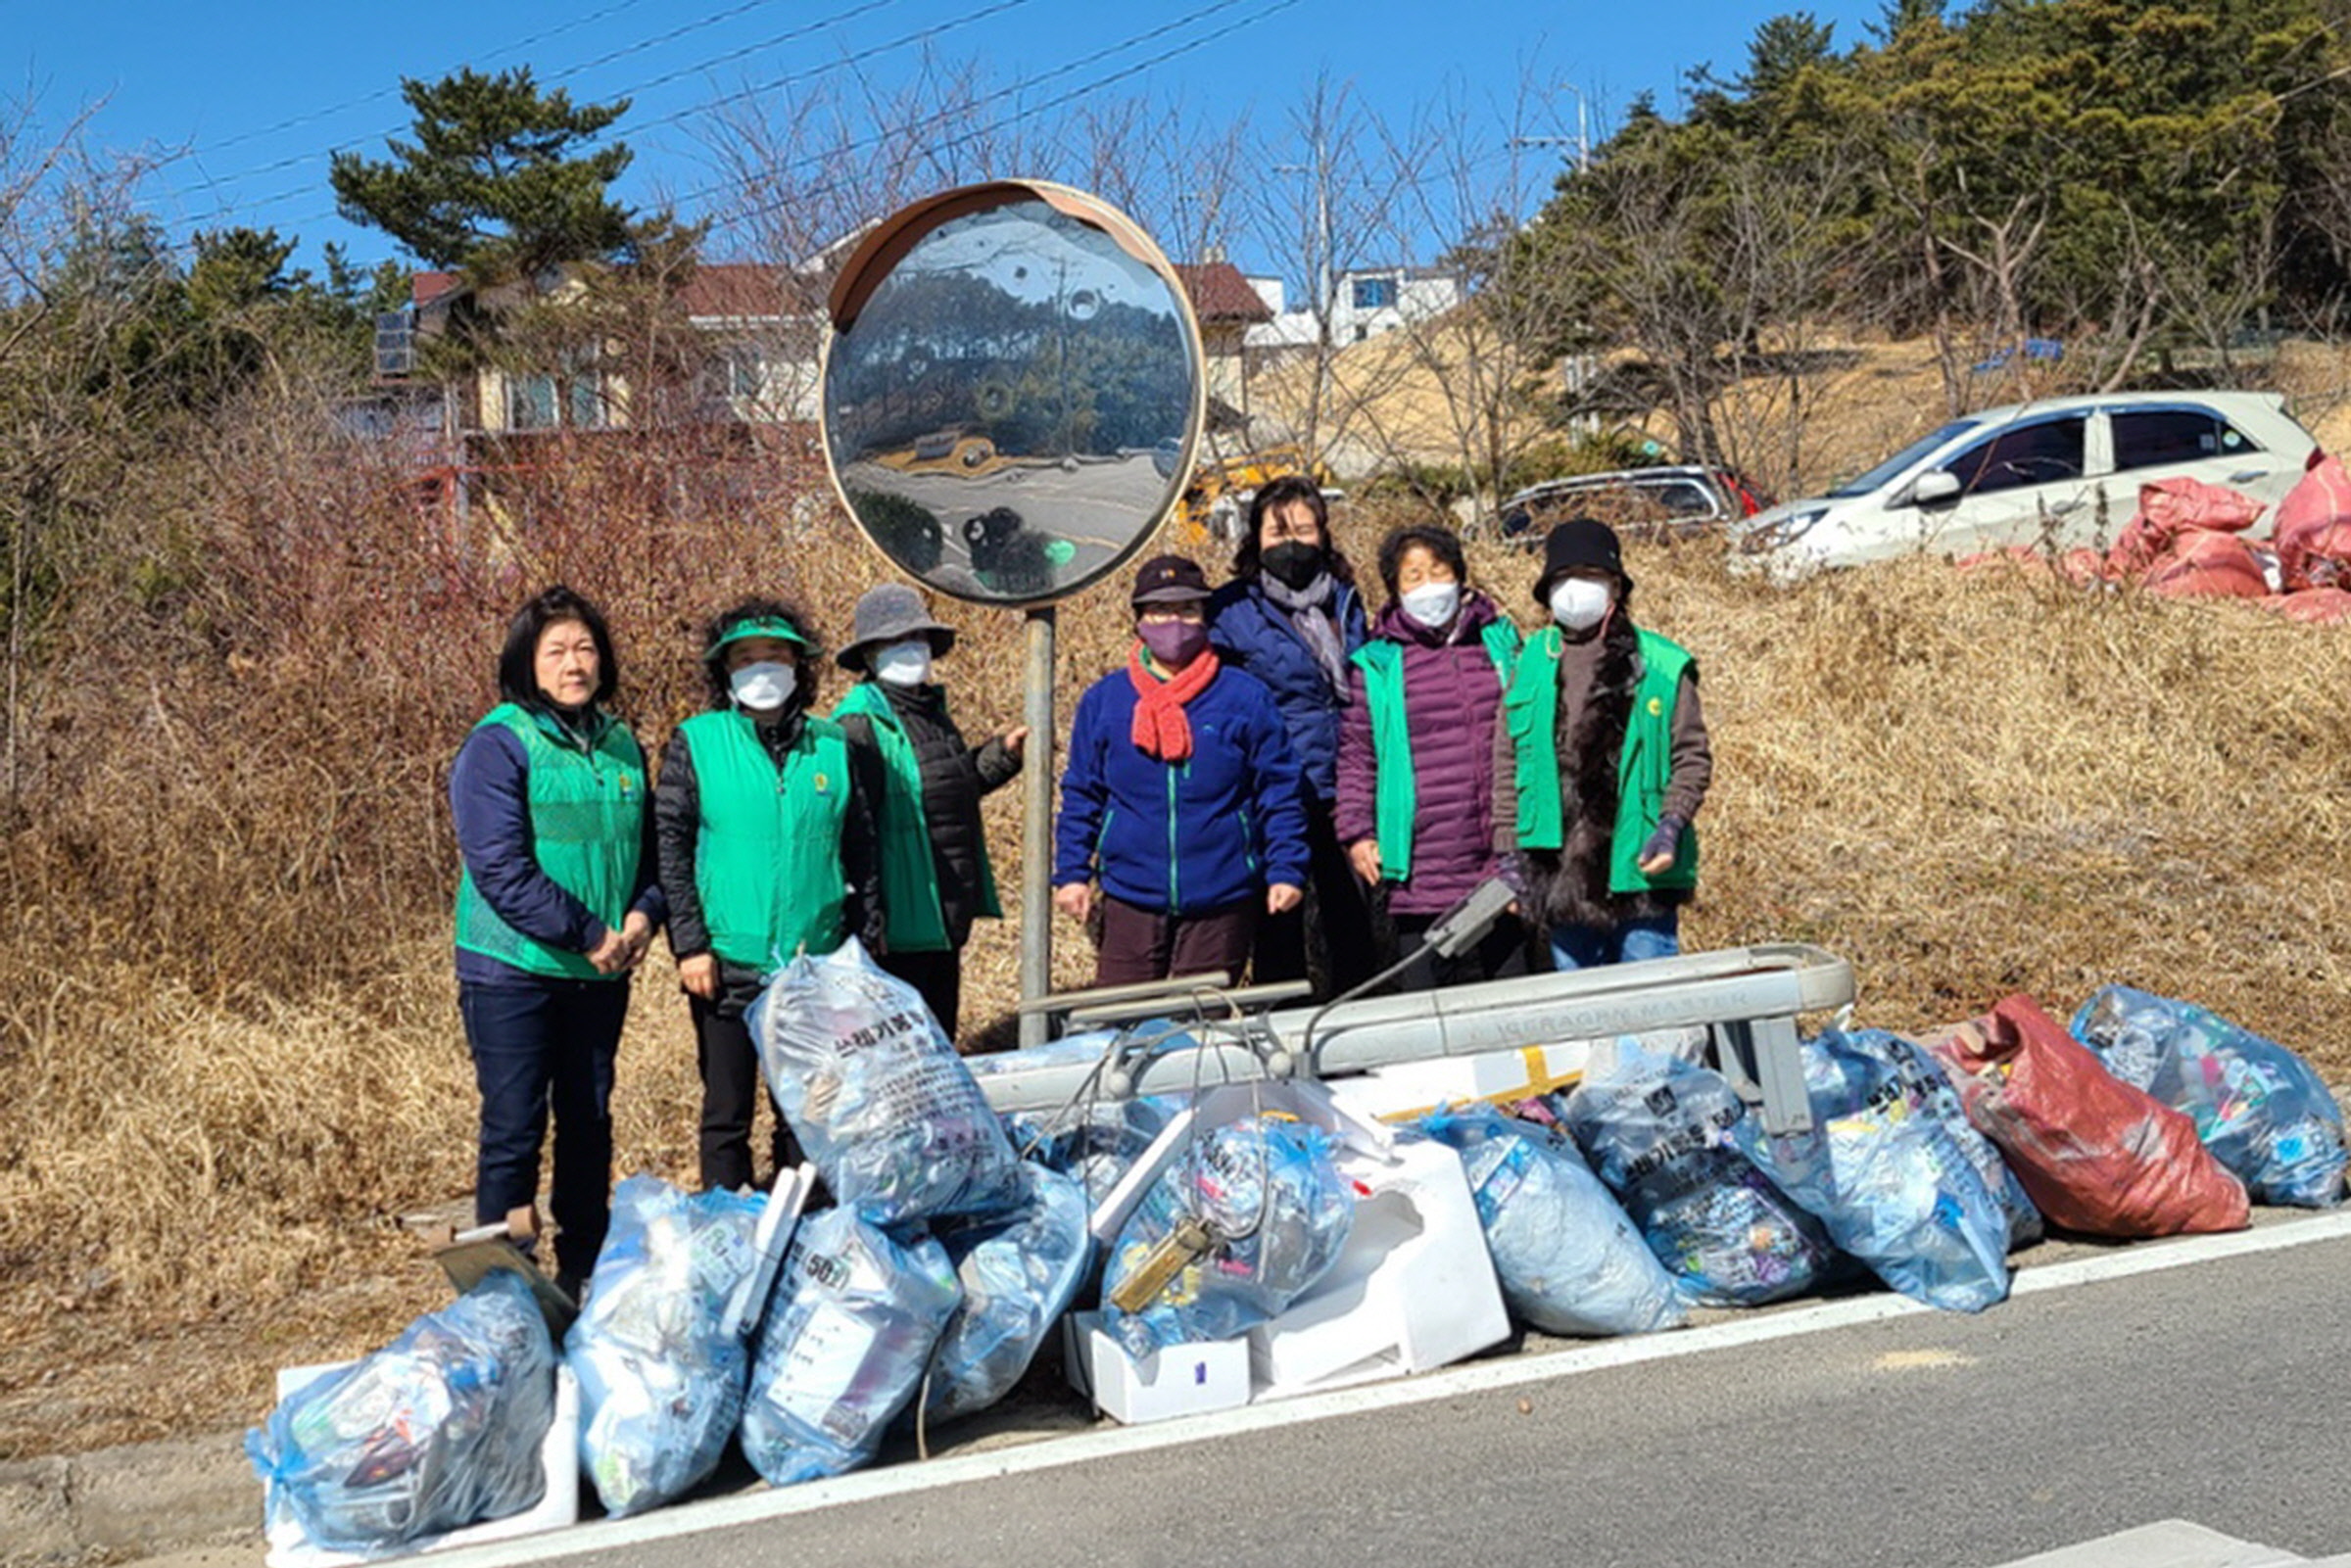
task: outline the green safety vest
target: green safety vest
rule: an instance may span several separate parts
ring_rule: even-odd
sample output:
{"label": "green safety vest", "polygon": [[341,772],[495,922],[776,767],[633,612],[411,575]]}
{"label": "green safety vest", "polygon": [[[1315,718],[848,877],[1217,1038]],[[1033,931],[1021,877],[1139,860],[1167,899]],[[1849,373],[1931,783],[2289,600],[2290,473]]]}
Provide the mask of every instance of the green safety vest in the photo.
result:
{"label": "green safety vest", "polygon": [[[504,727],[519,738],[525,751],[527,802],[534,859],[541,870],[607,927],[622,927],[637,885],[647,796],[645,762],[637,740],[624,723],[602,714],[594,739],[585,742],[549,716],[508,702],[492,710],[474,728]],[[625,977],[600,974],[583,953],[556,948],[523,934],[499,916],[476,886],[469,872],[461,872],[455,909],[456,945],[535,974],[590,980]]]}
{"label": "green safety vest", "polygon": [[[1405,698],[1403,647],[1385,639],[1369,641],[1351,657],[1365,675],[1366,702],[1371,718],[1376,785],[1374,830],[1380,854],[1382,879],[1403,882],[1410,875],[1416,809],[1416,786]],[[1512,679],[1512,664],[1522,640],[1516,626],[1500,616],[1480,630],[1484,648],[1506,692]]]}
{"label": "green safety vest", "polygon": [[687,720],[679,732],[689,745],[700,799],[695,879],[713,952],[728,964],[768,974],[801,952],[829,953],[842,941],[844,883],[840,845],[851,788],[846,742],[837,724],[811,715],[780,767],[767,750],[748,715],[730,709],[708,712]]}
{"label": "green safety vest", "polygon": [[[891,953],[945,951],[950,945],[925,811],[920,759],[888,698],[873,682],[860,682],[836,706],[834,718],[862,713],[871,723],[885,769],[884,794],[876,806],[888,945]],[[1001,914],[997,890],[983,840],[979,847],[981,916],[995,917]]]}
{"label": "green safety vest", "polygon": [[[1635,690],[1619,763],[1619,801],[1611,834],[1608,891],[1619,894],[1657,888],[1694,888],[1698,871],[1698,842],[1695,828],[1684,828],[1672,866],[1653,878],[1638,869],[1641,847],[1659,823],[1669,778],[1672,718],[1682,676],[1694,661],[1685,648],[1645,629],[1638,634],[1643,672]],[[1560,631],[1554,625],[1528,640],[1506,697],[1507,720],[1513,746],[1517,799],[1517,843],[1524,849],[1559,850],[1563,841],[1556,726]]]}

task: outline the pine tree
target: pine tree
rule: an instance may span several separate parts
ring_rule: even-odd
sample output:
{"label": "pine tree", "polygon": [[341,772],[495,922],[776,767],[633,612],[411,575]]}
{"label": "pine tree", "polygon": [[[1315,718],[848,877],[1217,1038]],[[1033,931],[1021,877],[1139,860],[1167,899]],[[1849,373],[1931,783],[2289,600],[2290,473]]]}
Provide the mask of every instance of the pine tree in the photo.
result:
{"label": "pine tree", "polygon": [[382,229],[429,266],[461,269],[477,284],[537,279],[563,262],[616,259],[629,251],[648,230],[630,210],[609,198],[608,189],[634,157],[623,143],[590,151],[588,146],[626,112],[629,100],[575,106],[563,90],[541,92],[527,67],[486,75],[466,68],[435,84],[404,77],[402,93],[414,115],[414,141],[390,140],[387,161],[338,153],[330,176],[340,214],[350,221]]}

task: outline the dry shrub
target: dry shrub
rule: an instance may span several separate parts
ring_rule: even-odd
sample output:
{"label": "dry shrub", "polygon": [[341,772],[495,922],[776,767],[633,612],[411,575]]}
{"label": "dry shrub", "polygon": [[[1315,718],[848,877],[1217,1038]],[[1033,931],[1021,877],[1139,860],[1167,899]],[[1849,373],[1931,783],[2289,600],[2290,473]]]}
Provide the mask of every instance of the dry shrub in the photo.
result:
{"label": "dry shrub", "polygon": [[[492,696],[490,669],[506,610],[544,581],[564,576],[609,608],[627,676],[622,707],[651,745],[700,701],[693,624],[744,591],[794,594],[835,640],[884,564],[833,512],[803,451],[733,453],[755,483],[716,483],[701,448],[579,443],[507,481],[509,530],[456,535],[411,506],[393,467],[275,426],[259,427],[188,505],[200,570],[89,619],[47,684],[37,790],[10,831],[6,866],[23,936],[0,961],[0,1455],[77,1448],[258,1415],[272,1365],[366,1349],[441,1293],[393,1215],[462,1201],[470,1186],[474,1099],[445,945],[455,859],[442,795],[449,756]],[[1854,963],[1864,1022],[1910,1029],[1970,1013],[2020,987],[2063,1009],[2108,978],[2200,1000],[2344,1071],[2351,917],[2339,877],[2351,711],[2351,641],[2236,604],[2073,592],[2040,575],[1899,563],[1780,593],[1725,576],[1714,546],[1634,547],[1640,619],[1697,651],[1717,760],[1701,894],[1684,927],[1691,947],[1807,939]],[[697,1097],[690,1030],[665,958],[642,975],[621,1058],[617,1166],[689,1175]],[[941,603],[964,637],[942,671],[973,737],[1020,723],[1024,624],[1016,612]],[[969,956],[968,1031],[1001,1033],[1015,996],[1020,786],[991,798],[986,815],[1011,919],[980,933]],[[1126,660],[1125,581],[1114,579],[1061,605],[1057,707],[1062,735],[1083,686]],[[1510,613],[1531,625],[1533,558],[1480,544],[1471,567]],[[1368,578],[1385,514],[1341,517],[1340,539]],[[1082,984],[1090,958],[1066,923],[1057,930],[1056,981]]]}

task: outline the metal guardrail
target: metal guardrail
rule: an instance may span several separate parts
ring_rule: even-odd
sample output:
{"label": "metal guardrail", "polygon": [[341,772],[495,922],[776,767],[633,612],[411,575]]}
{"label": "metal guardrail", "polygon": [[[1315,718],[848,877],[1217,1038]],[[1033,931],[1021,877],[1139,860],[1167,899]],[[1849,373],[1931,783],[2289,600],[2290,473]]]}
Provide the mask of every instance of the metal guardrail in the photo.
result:
{"label": "metal guardrail", "polygon": [[[1110,1043],[1074,1041],[974,1062],[990,1104],[1000,1111],[1052,1110],[1086,1096],[1113,1099],[1287,1077],[1336,1077],[1386,1066],[1694,1026],[1707,1029],[1717,1064],[1746,1099],[1760,1106],[1764,1128],[1774,1134],[1808,1128],[1812,1122],[1797,1051],[1799,1015],[1838,1010],[1854,1000],[1850,964],[1817,946],[1787,942],[1727,949],[1646,962],[1360,1000],[1327,1009],[1293,1008],[1251,1013],[1236,1004],[1245,993],[1203,992],[1196,979],[1168,991],[1157,1015],[1184,1026],[1183,1043],[1156,1042],[1132,1027]],[[1117,1013],[1130,1019],[1150,1003],[1148,992],[1122,986]],[[1087,997],[1069,995],[1081,1013]]]}

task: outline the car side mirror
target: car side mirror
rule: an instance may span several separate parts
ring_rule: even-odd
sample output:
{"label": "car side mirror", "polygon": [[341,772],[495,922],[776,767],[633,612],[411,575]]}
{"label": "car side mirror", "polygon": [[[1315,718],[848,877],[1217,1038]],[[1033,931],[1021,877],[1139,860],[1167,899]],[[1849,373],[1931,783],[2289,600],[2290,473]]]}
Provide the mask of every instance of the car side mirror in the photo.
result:
{"label": "car side mirror", "polygon": [[1913,503],[1922,507],[1947,503],[1958,499],[1962,488],[1958,479],[1946,470],[1933,470],[1919,477],[1910,489]]}

